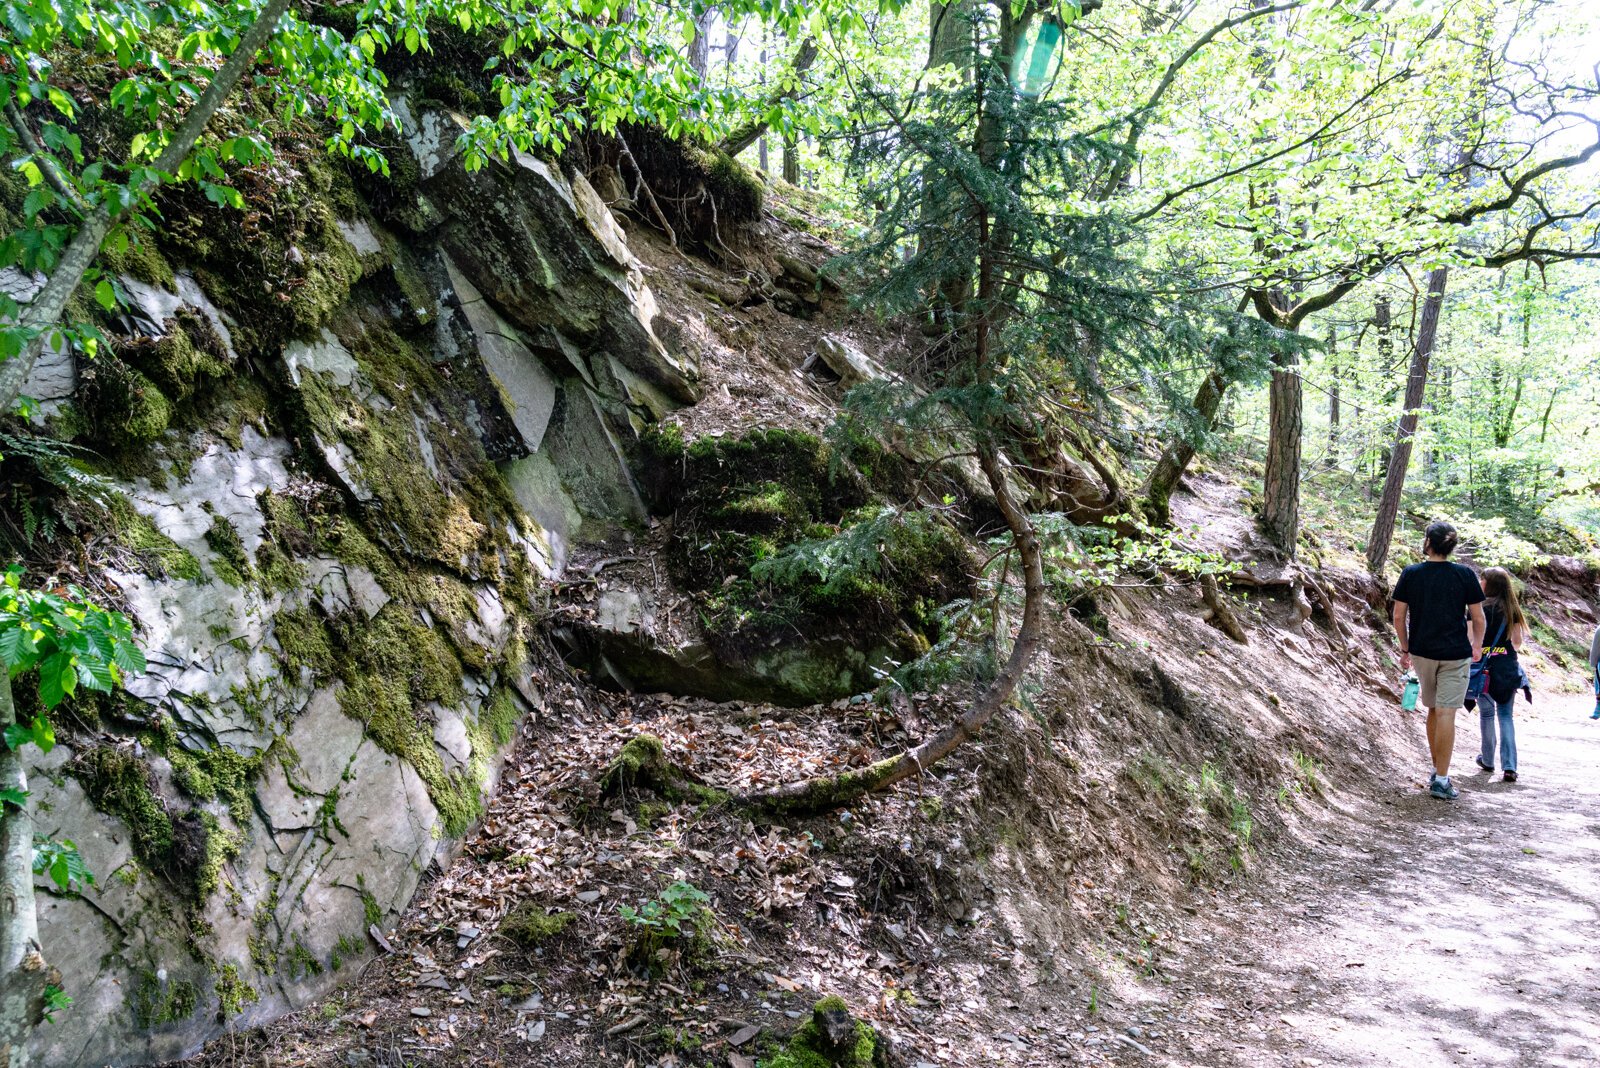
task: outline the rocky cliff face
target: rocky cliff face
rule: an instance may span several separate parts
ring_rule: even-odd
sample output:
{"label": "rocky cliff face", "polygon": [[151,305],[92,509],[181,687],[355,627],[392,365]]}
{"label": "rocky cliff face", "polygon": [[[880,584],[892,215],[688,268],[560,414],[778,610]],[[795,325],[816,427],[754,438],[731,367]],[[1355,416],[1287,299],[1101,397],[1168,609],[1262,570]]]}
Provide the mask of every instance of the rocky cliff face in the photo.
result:
{"label": "rocky cliff face", "polygon": [[[428,865],[476,820],[519,720],[540,707],[528,612],[539,580],[562,570],[573,543],[643,515],[626,453],[641,426],[696,395],[693,356],[664,345],[653,296],[608,209],[586,182],[529,157],[469,174],[451,150],[460,120],[443,110],[410,110],[392,185],[364,194],[314,161],[264,177],[247,214],[175,210],[159,243],[112,257],[132,306],[113,326],[114,352],[83,363],[62,352],[46,360],[27,387],[54,429],[102,455],[112,524],[98,543],[105,597],[136,616],[152,669],[123,696],[92,709],[34,769],[42,832],[76,840],[98,881],[82,895],[42,901],[43,936],[75,1005],[38,1038],[43,1065],[130,1063],[179,1057],[225,1026],[266,1018],[312,999],[348,974],[411,897]],[[31,279],[0,280],[23,292]]]}

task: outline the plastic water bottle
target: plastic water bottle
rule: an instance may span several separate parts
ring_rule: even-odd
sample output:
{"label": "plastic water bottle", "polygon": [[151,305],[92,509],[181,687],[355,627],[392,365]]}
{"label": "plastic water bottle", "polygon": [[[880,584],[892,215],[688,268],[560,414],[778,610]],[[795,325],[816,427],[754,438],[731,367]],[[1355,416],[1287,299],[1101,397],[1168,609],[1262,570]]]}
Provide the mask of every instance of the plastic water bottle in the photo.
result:
{"label": "plastic water bottle", "polygon": [[1403,690],[1402,695],[1402,709],[1408,711],[1416,710],[1420,689],[1420,682],[1414,671],[1407,671],[1402,677]]}

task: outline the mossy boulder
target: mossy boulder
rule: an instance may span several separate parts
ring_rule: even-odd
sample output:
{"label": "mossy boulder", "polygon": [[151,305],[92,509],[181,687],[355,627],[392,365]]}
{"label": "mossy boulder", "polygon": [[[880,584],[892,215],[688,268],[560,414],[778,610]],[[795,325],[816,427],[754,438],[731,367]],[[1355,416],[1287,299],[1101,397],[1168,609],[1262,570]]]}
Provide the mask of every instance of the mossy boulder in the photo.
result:
{"label": "mossy boulder", "polygon": [[841,448],[802,431],[767,429],[736,436],[703,438],[688,445],[667,429],[646,436],[639,451],[660,503],[675,502],[669,560],[674,578],[695,600],[705,648],[683,643],[670,647],[638,628],[590,641],[578,634],[572,644],[604,673],[628,688],[805,704],[829,700],[871,688],[889,663],[911,661],[943,637],[941,607],[970,593],[969,555],[963,535],[933,513],[889,507],[901,488],[869,479],[865,466],[879,479],[894,478],[899,472],[882,451],[851,443]]}

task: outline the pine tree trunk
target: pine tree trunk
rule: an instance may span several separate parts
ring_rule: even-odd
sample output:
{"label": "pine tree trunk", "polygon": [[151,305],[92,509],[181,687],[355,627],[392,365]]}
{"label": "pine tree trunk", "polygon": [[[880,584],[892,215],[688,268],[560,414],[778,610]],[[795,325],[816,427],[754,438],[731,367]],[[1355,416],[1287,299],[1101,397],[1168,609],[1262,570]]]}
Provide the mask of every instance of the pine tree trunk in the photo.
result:
{"label": "pine tree trunk", "polygon": [[1440,319],[1449,268],[1433,269],[1428,278],[1428,287],[1407,377],[1404,406],[1367,550],[1368,569],[1375,575],[1382,572],[1393,536],[1415,433],[1426,389],[1429,365]]}
{"label": "pine tree trunk", "polygon": [[[1391,306],[1387,295],[1380,295],[1375,299],[1373,320],[1376,330],[1379,375],[1386,385],[1382,403],[1386,412],[1395,401],[1394,376],[1395,372]],[[1375,476],[1380,481],[1386,477],[1390,459],[1390,445],[1384,445],[1379,454]]]}
{"label": "pine tree trunk", "polygon": [[1269,427],[1263,491],[1263,526],[1268,539],[1292,560],[1295,554],[1298,535],[1300,470],[1303,445],[1303,392],[1297,356],[1289,354],[1282,357],[1272,375],[1269,391]]}
{"label": "pine tree trunk", "polygon": [[[27,1039],[42,1018],[46,986],[52,981],[53,974],[40,953],[32,871],[33,825],[28,808],[0,802],[0,1068],[23,1068],[28,1062]],[[0,788],[26,792],[26,774],[21,753],[0,742]],[[0,667],[0,732],[17,722],[12,689],[6,672]]]}

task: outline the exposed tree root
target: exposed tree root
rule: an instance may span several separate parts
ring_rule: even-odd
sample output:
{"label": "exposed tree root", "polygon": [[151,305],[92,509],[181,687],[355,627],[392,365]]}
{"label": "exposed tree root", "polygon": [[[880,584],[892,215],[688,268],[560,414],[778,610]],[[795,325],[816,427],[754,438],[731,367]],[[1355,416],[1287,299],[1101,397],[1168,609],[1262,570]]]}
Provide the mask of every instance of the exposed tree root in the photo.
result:
{"label": "exposed tree root", "polygon": [[652,734],[642,733],[626,742],[602,774],[599,781],[602,795],[625,800],[646,792],[673,801],[700,801],[706,803],[716,803],[726,800],[726,795],[698,781],[670,760],[660,739]]}
{"label": "exposed tree root", "polygon": [[1247,634],[1220,589],[1213,575],[1201,575],[1200,584],[1202,598],[1209,612],[1208,621],[1221,630],[1234,641],[1243,644],[1248,644]]}

